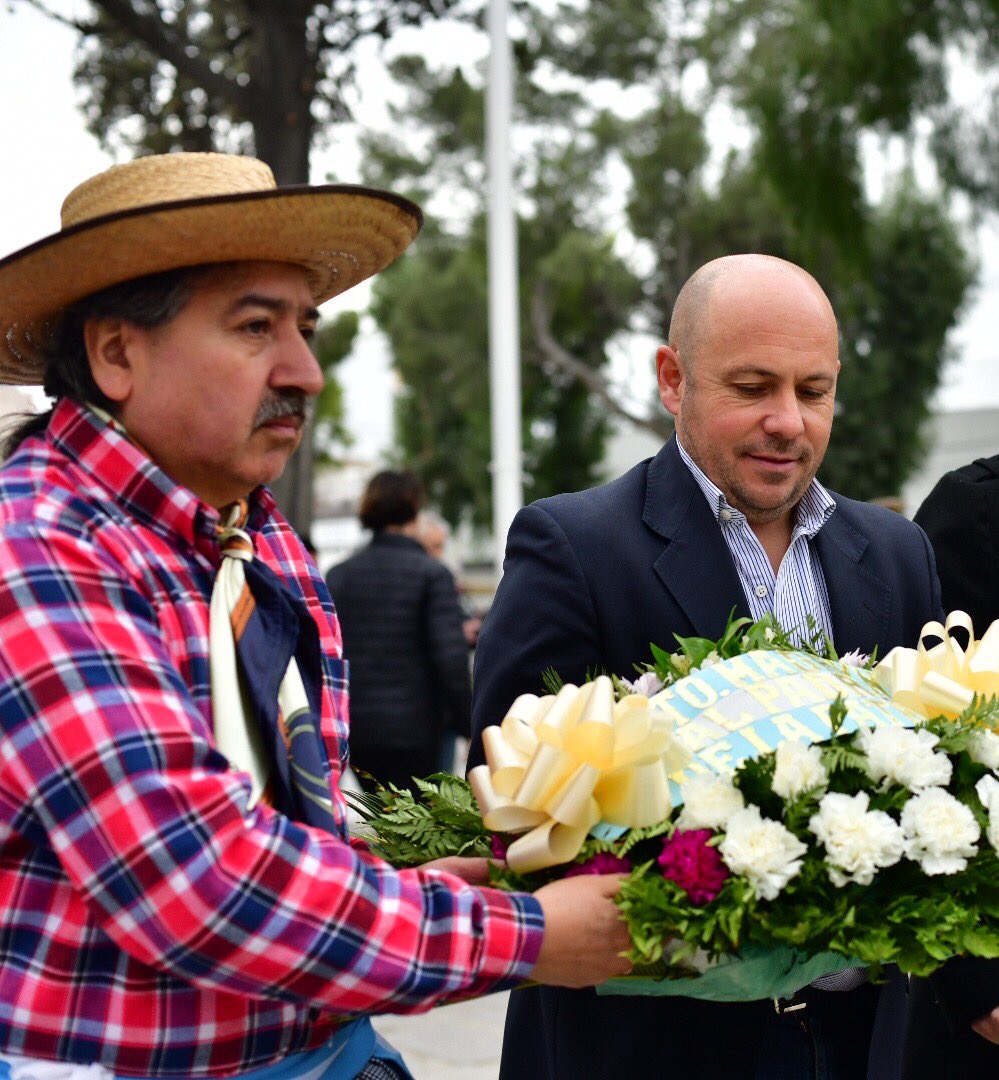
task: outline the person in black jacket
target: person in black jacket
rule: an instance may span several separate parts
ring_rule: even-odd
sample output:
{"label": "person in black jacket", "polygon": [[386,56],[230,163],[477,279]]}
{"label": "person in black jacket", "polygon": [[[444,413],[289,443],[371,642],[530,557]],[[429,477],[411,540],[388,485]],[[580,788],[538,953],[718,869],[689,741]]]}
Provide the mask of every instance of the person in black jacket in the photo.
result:
{"label": "person in black jacket", "polygon": [[366,789],[372,786],[365,773],[379,782],[411,787],[412,777],[424,777],[437,769],[444,723],[450,723],[466,738],[469,732],[470,692],[468,650],[462,631],[463,616],[450,570],[427,553],[417,537],[417,516],[424,502],[423,486],[413,472],[385,470],[372,477],[362,498],[359,515],[362,525],[374,533],[369,544],[330,571],[326,579],[338,613],[350,669],[351,761]]}
{"label": "person in black jacket", "polygon": [[[905,1080],[991,1080],[999,1074],[999,962],[974,958],[953,960],[927,980],[913,980],[910,995],[904,1069]],[[971,616],[977,637],[981,637],[989,625],[999,617],[999,454],[945,474],[918,510],[914,519],[925,530],[935,551],[945,610],[964,610]]]}
{"label": "person in black jacket", "polygon": [[[477,645],[471,767],[483,762],[482,729],[501,722],[517,694],[542,691],[542,672],[551,667],[565,682],[578,682],[593,670],[626,675],[650,658],[650,641],[668,649],[676,635],[719,638],[731,613],[758,618],[769,611],[791,628],[795,603],[826,623],[838,651],[885,652],[896,644],[914,644],[924,622],[942,615],[931,548],[920,529],[896,513],[827,492],[814,480],[831,432],[838,359],[837,321],[817,282],[797,266],[764,256],[742,255],[711,262],[685,284],[675,306],[668,341],[656,354],[661,402],[676,418],[677,433],[658,454],[603,487],[544,499],[520,510],[509,529],[503,578]],[[890,1080],[897,1075],[904,1018],[904,982],[895,975],[884,985],[808,986],[790,1000],[717,1003],[682,997],[602,997],[593,992],[521,988],[509,998],[500,1080],[590,1080],[665,1075],[691,1080]]]}

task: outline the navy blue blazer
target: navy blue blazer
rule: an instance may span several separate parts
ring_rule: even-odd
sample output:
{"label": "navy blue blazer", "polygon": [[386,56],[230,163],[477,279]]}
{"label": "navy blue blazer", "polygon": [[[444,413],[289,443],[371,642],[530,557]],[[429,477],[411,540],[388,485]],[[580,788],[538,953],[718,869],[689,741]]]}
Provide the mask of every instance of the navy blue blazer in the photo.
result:
{"label": "navy blue blazer", "polygon": [[[636,663],[650,662],[650,642],[670,650],[675,634],[719,637],[731,612],[750,614],[732,558],[704,497],[679,455],[674,437],[654,456],[605,486],[541,500],[521,510],[510,528],[503,577],[478,643],[473,684],[473,735],[469,767],[482,763],[481,730],[500,721],[517,694],[542,691],[541,672],[551,667],[566,681],[578,681],[599,670],[628,676]],[[591,991],[517,990],[511,999],[502,1075],[519,1080],[626,1076],[660,1058],[662,1045],[681,1055],[669,1067],[678,1076],[753,1080],[758,1049],[767,1016],[775,1013],[770,1002],[719,1005],[686,999],[599,998]],[[915,645],[922,624],[942,614],[933,553],[921,529],[894,512],[834,495],[837,508],[815,538],[830,598],[835,648],[883,654],[897,644]],[[855,992],[825,998],[854,998]]]}

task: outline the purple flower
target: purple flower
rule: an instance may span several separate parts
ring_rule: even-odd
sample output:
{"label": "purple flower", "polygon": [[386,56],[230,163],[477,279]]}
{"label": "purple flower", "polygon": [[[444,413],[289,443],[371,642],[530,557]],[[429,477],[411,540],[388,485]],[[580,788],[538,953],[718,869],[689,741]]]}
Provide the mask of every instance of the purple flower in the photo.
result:
{"label": "purple flower", "polygon": [[491,838],[490,845],[492,855],[496,860],[506,863],[506,855],[509,843],[498,834],[493,833]]}
{"label": "purple flower", "polygon": [[664,841],[662,852],[657,860],[662,869],[663,876],[677,883],[688,895],[694,905],[705,905],[717,896],[729,873],[717,849],[708,845],[714,834],[710,829],[678,830]]}
{"label": "purple flower", "polygon": [[626,859],[620,858],[608,853],[600,853],[583,863],[572,864],[563,876],[568,877],[583,875],[594,875],[628,873],[631,869],[631,865]]}

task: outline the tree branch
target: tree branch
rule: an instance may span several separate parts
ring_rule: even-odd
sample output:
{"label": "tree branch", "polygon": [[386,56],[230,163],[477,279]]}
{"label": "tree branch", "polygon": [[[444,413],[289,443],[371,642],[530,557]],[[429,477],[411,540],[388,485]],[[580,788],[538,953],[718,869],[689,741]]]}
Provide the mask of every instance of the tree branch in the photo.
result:
{"label": "tree branch", "polygon": [[187,50],[195,44],[179,34],[161,19],[136,11],[130,0],[92,0],[93,4],[122,30],[147,46],[154,54],[200,86],[209,94],[222,98],[245,112],[250,109],[250,93],[233,80],[215,72],[197,55],[190,55]]}
{"label": "tree branch", "polygon": [[96,32],[96,24],[92,22],[88,23],[83,23],[60,14],[50,9],[40,0],[20,0],[36,9],[47,18],[62,25],[66,26],[83,35],[89,36]]}
{"label": "tree branch", "polygon": [[538,281],[533,289],[531,305],[531,321],[537,343],[545,360],[572,379],[579,382],[592,394],[605,404],[609,411],[630,423],[659,437],[666,438],[672,433],[672,426],[666,418],[650,414],[644,415],[634,412],[621,403],[613,393],[607,380],[597,371],[567,351],[555,338],[551,329],[552,310],[547,295],[547,288],[544,282]]}

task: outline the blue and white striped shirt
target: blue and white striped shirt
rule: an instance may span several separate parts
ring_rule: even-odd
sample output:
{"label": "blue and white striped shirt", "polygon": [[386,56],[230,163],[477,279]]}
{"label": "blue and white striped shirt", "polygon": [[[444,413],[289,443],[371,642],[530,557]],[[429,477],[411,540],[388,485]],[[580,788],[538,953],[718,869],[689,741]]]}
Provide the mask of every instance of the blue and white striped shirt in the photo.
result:
{"label": "blue and white striped shirt", "polygon": [[797,505],[791,542],[776,575],[762,545],[743,514],[731,506],[723,493],[690,457],[678,439],[678,451],[706,499],[731,554],[753,618],[758,619],[771,612],[781,626],[802,642],[808,639],[807,616],[812,615],[816,627],[832,638],[831,612],[828,591],[817,552],[811,541],[835,510],[835,501],[816,479],[812,481]]}
{"label": "blue and white striped shirt", "polygon": [[[795,509],[795,524],[790,545],[775,576],[767,555],[744,515],[730,505],[722,492],[691,459],[677,439],[679,452],[706,499],[731,554],[754,620],[771,612],[784,629],[800,640],[807,639],[807,615],[812,614],[817,629],[823,629],[832,641],[831,611],[828,591],[817,552],[811,541],[836,509],[835,501],[816,479],[812,481]],[[858,966],[817,979],[811,985],[822,990],[846,992],[867,982],[867,969]]]}

